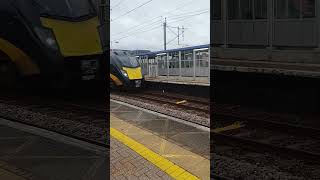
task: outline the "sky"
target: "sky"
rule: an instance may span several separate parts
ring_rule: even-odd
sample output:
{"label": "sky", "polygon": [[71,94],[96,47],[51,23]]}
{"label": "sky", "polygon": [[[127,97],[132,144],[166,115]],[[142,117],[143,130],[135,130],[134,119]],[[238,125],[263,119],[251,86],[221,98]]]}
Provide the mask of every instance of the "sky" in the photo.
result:
{"label": "sky", "polygon": [[[164,31],[163,24],[166,17],[168,26],[167,31],[167,49],[170,49],[198,45],[209,44],[210,40],[210,0],[110,0],[111,6],[111,18],[110,27],[111,49],[125,49],[132,50],[141,49],[155,51],[164,49]],[[178,27],[180,27],[180,42],[178,46]],[[186,28],[182,34],[182,27]]]}

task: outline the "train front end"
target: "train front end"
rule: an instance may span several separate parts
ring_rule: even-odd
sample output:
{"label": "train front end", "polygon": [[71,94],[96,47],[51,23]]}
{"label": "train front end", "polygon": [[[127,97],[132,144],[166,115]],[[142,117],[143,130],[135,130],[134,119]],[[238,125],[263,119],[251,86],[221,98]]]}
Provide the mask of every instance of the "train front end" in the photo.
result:
{"label": "train front end", "polygon": [[37,2],[40,7],[41,18],[40,19],[42,27],[51,30],[54,38],[59,49],[58,50],[63,60],[63,66],[64,70],[63,74],[63,78],[66,78],[67,82],[74,82],[94,80],[99,81],[99,80],[103,81],[105,77],[102,70],[106,68],[106,60],[102,48],[100,35],[98,31],[100,24],[97,11],[97,4],[90,0],[60,0],[56,1],[46,0],[37,0]]}
{"label": "train front end", "polygon": [[98,6],[96,0],[29,0],[31,1],[18,0],[14,1],[4,1],[0,3],[0,14],[1,12],[0,21],[4,25],[0,34],[0,60],[4,59],[10,63],[16,73],[23,77],[37,76],[44,80],[54,87],[71,87],[73,83],[87,81],[98,81],[105,82],[106,71],[107,67],[107,61],[102,48],[102,44],[108,44],[109,39],[101,38],[101,33],[107,34],[107,28],[101,29],[102,25],[98,16]]}
{"label": "train front end", "polygon": [[143,85],[144,78],[143,77],[141,67],[135,57],[123,51],[111,51],[110,58],[110,87],[113,88],[123,88],[132,89],[141,88]]}

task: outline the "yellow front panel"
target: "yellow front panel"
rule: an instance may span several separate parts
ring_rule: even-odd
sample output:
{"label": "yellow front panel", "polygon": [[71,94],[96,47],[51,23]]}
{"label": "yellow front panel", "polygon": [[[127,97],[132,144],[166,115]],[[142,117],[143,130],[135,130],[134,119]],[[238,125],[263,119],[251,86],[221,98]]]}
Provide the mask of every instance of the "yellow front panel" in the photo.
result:
{"label": "yellow front panel", "polygon": [[141,67],[135,68],[127,68],[123,67],[123,70],[126,71],[130,80],[141,79],[142,79],[142,74]]}
{"label": "yellow front panel", "polygon": [[84,21],[78,22],[72,22],[60,20],[51,19],[47,18],[41,18],[42,25],[46,27],[52,29],[55,35],[62,54],[64,57],[77,56],[93,55],[102,53],[102,50],[98,31],[97,27],[99,26],[99,21],[97,17]]}

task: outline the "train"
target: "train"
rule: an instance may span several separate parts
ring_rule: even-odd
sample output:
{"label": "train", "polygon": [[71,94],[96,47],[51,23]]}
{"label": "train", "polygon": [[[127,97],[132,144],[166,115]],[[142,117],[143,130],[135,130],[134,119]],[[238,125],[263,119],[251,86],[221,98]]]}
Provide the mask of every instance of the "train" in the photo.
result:
{"label": "train", "polygon": [[144,77],[142,73],[141,65],[140,64],[135,57],[136,56],[131,55],[130,52],[125,51],[121,50],[111,50],[110,53],[110,88],[113,89],[140,89],[143,87],[144,83]]}
{"label": "train", "polygon": [[0,21],[1,25],[0,36],[0,86],[7,88],[13,88],[25,80],[34,79],[44,80],[50,87],[65,88],[69,86],[74,82],[89,81],[105,81],[106,77],[107,61],[107,57],[103,47],[110,42],[106,35],[108,31],[107,25],[102,22],[99,13],[107,16],[106,9],[99,9],[98,1],[90,0],[27,0],[4,0],[0,2]]}

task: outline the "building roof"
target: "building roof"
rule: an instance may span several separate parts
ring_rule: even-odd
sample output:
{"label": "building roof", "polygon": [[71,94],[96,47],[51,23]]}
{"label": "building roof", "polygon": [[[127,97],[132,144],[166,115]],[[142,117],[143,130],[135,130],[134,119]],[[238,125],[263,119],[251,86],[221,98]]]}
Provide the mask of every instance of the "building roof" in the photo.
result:
{"label": "building roof", "polygon": [[208,48],[211,46],[208,44],[204,45],[192,46],[188,47],[180,48],[165,50],[159,51],[150,52],[146,53],[138,54],[135,56],[147,56],[145,55],[152,56],[156,56],[158,54],[163,53],[167,53],[181,51],[186,51],[196,49]]}

